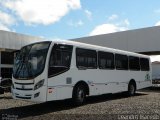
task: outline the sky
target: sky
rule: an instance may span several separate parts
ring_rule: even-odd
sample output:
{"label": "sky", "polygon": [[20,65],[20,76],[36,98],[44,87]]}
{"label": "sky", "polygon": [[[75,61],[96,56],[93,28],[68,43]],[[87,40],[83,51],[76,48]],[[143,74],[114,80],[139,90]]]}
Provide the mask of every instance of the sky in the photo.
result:
{"label": "sky", "polygon": [[105,34],[115,32],[148,27],[156,26],[160,26],[160,0],[100,0],[0,0],[0,30],[4,30],[19,33],[33,36],[37,36],[49,39],[70,39],[101,34]]}

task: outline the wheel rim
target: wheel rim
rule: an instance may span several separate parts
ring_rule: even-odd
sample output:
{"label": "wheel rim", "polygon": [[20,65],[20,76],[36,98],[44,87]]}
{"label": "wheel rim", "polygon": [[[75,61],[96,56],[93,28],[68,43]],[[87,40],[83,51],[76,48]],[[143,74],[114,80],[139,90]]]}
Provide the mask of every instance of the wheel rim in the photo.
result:
{"label": "wheel rim", "polygon": [[84,90],[83,89],[79,89],[78,92],[78,93],[77,97],[79,101],[83,102],[85,95],[84,94]]}
{"label": "wheel rim", "polygon": [[130,94],[133,95],[135,91],[135,89],[134,85],[130,85]]}

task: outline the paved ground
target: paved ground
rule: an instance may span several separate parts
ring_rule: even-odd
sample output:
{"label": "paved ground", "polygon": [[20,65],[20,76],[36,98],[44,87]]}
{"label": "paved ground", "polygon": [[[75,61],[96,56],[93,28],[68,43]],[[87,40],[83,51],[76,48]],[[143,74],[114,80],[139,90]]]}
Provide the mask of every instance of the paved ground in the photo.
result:
{"label": "paved ground", "polygon": [[151,120],[149,119],[159,120],[160,118],[160,88],[156,88],[158,89],[147,89],[139,91],[138,91],[134,97],[128,97],[124,94],[120,93],[122,94],[105,95],[93,97],[89,97],[86,102],[83,106],[75,107],[72,104],[69,100],[49,102],[40,104],[35,104],[35,103],[18,100],[14,100],[11,98],[11,94],[8,93],[4,95],[0,95],[0,119],[6,120],[13,119],[11,120],[18,119],[22,119],[26,120],[30,119],[41,120],[48,120],[52,119],[61,120],[59,119],[68,120],[74,119],[81,120],[87,120],[91,119],[102,120],[104,119],[109,120],[111,119],[116,120],[116,119],[123,120],[129,120],[127,119],[134,120],[140,119],[143,120]]}

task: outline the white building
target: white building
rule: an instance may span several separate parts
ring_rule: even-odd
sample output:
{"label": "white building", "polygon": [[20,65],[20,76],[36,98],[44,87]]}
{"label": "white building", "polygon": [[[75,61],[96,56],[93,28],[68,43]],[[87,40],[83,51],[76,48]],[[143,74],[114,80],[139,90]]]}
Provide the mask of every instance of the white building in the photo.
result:
{"label": "white building", "polygon": [[71,40],[76,41],[77,41],[86,43],[98,45],[108,47],[124,50],[134,52],[142,53],[147,54],[152,54],[150,55],[156,54],[160,54],[160,27],[158,26],[154,26],[156,27],[143,28],[141,29],[131,30],[120,32],[113,33],[100,35],[86,37],[74,39]]}
{"label": "white building", "polygon": [[[72,39],[73,41],[77,41],[86,43],[98,45],[108,47],[124,50],[134,52],[140,53],[148,55],[160,55],[160,28],[159,26],[155,26],[155,27],[144,28],[142,29],[132,30],[120,32],[107,34],[93,36],[87,37],[82,38]],[[160,78],[160,69],[159,64],[153,64],[153,77],[155,76],[159,76]]]}
{"label": "white building", "polygon": [[[154,27],[146,28],[141,29],[125,31],[121,32],[106,34],[93,36],[74,39],[71,40],[92,44],[108,47],[135,52],[141,53],[149,55],[156,55],[160,54],[160,27],[156,27],[158,26]],[[42,40],[41,38],[24,35],[11,32],[1,31],[0,29],[0,76],[5,77],[11,77],[13,64],[13,51],[18,50],[23,46],[37,41],[41,41]],[[160,75],[160,69],[158,69],[155,67],[153,67],[153,75],[156,76]],[[154,65],[152,66],[158,66],[156,65],[158,64]]]}

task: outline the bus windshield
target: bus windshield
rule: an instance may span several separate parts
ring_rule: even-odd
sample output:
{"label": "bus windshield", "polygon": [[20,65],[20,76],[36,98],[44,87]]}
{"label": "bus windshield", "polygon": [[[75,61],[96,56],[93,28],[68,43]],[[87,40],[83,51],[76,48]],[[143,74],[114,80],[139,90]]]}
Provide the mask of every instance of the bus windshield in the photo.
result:
{"label": "bus windshield", "polygon": [[44,68],[47,54],[49,47],[51,42],[39,42],[41,43],[37,43],[26,46],[22,48],[21,49],[19,53],[15,59],[14,63],[13,72],[13,77],[17,79],[30,79],[35,77],[42,73]]}

